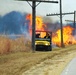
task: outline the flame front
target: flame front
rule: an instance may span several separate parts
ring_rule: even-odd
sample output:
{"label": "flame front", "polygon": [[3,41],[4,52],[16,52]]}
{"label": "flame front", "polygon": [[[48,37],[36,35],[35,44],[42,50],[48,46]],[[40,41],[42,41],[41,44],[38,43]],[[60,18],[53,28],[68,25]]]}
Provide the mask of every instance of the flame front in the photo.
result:
{"label": "flame front", "polygon": [[[75,28],[73,28],[69,25],[65,26],[63,28],[63,41],[64,45],[75,44],[76,44],[76,40],[72,34],[72,33],[74,29]],[[59,29],[55,32],[57,33],[52,33],[52,43],[58,46],[61,46],[61,30]],[[36,30],[46,31],[45,30],[46,27],[47,29],[47,25],[44,24],[42,18],[43,17],[37,16],[36,17]],[[30,14],[28,14],[26,18],[28,21],[29,19],[29,32],[31,36],[32,34],[32,15]],[[41,35],[41,37],[44,37],[46,33],[42,32]],[[50,29],[50,31],[51,31],[51,30]]]}
{"label": "flame front", "polygon": [[[72,33],[74,29],[73,27],[72,29],[72,27],[68,25],[69,26],[64,26],[63,29],[63,41],[64,45],[75,44],[76,44],[76,41],[73,35],[72,34]],[[61,46],[61,30],[60,29],[56,32],[57,33],[53,35],[52,40],[55,45],[60,46]]]}

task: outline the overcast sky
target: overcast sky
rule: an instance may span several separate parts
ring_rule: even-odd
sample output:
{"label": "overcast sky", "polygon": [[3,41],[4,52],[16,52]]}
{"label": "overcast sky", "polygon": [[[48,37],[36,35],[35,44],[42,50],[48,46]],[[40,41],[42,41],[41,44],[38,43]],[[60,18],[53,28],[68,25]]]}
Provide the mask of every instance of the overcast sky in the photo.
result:
{"label": "overcast sky", "polygon": [[[28,13],[32,13],[31,6],[25,1],[21,1],[7,0],[0,0],[0,15],[3,15],[9,12],[14,11],[19,11],[23,13],[28,12]],[[60,12],[59,7],[59,2],[58,4],[52,3],[40,3],[36,8],[36,14],[40,16],[46,16],[46,14],[53,13],[59,13]],[[76,0],[62,0],[62,11],[65,12],[74,12],[76,9]],[[69,20],[73,20],[74,16],[72,15],[74,14],[70,15],[63,16],[63,22],[68,19]],[[48,16],[51,18],[53,18],[53,20],[58,21],[60,20],[58,16],[50,16],[52,17]],[[58,2],[60,1],[58,0],[57,0]],[[56,0],[54,0],[54,1],[55,1]]]}

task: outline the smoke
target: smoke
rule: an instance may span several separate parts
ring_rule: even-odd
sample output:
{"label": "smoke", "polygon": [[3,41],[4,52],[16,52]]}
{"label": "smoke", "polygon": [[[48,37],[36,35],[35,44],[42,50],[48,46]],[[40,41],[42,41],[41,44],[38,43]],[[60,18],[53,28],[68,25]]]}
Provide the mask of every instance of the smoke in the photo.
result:
{"label": "smoke", "polygon": [[[47,26],[47,30],[49,30],[53,32],[56,32],[59,28],[60,30],[61,26],[59,22],[53,22],[53,19],[49,17],[45,17],[47,16],[43,17],[43,24],[44,22]],[[72,27],[73,28],[75,29],[71,32],[73,33],[71,34],[76,35],[76,28],[74,28],[74,23],[69,23],[65,25],[63,22],[63,27],[68,25]],[[76,26],[76,23],[75,24]]]}
{"label": "smoke", "polygon": [[[29,30],[29,20],[26,20],[27,13],[23,13],[25,14],[15,11],[11,11],[13,12],[8,13],[5,15],[4,16],[0,16],[0,34],[11,35],[19,35],[23,34],[28,37],[30,37]],[[58,23],[53,23],[51,18],[47,17],[43,17],[43,23],[47,25],[47,30],[49,30],[53,32],[56,32],[59,28],[60,30],[60,23],[56,22]]]}
{"label": "smoke", "polygon": [[43,17],[43,21],[46,25],[47,26],[47,30],[51,30],[49,31],[56,32],[59,28],[60,30],[60,23],[56,22],[53,22],[53,19],[49,17]]}
{"label": "smoke", "polygon": [[25,18],[27,14],[23,14],[19,12],[13,11],[3,16],[0,16],[0,34],[25,34],[25,36],[27,32],[28,34],[28,23]]}
{"label": "smoke", "polygon": [[52,23],[52,19],[48,17],[43,17],[43,22],[46,23]]}

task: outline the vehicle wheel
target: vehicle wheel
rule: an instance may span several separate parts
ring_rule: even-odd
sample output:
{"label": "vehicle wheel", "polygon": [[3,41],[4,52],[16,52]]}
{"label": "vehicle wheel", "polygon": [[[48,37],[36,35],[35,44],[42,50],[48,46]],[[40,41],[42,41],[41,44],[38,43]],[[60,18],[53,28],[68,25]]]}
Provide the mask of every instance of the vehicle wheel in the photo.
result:
{"label": "vehicle wheel", "polygon": [[52,51],[51,47],[49,45],[48,50],[48,51]]}

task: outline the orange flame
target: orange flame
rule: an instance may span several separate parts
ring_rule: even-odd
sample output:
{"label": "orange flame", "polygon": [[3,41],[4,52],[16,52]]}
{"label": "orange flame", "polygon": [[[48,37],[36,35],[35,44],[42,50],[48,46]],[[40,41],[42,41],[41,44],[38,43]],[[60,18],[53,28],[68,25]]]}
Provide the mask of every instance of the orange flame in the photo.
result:
{"label": "orange flame", "polygon": [[[73,35],[72,36],[72,31],[75,29],[73,28],[72,27],[68,25],[69,26],[64,26],[63,29],[63,41],[65,45],[74,44],[76,43],[76,41]],[[55,35],[54,33],[52,40],[55,45],[61,46],[61,30],[59,29],[56,33]]]}
{"label": "orange flame", "polygon": [[[64,26],[63,29],[63,39],[64,45],[75,44],[76,44],[76,41],[73,35],[72,36],[72,31],[75,29],[73,28],[72,27],[68,25],[69,26]],[[56,33],[53,33],[52,38],[52,43],[58,46],[61,46],[61,30],[59,28],[59,31],[58,29]],[[47,29],[47,25],[44,24],[42,18],[43,17],[37,16],[36,17],[36,30],[46,31],[45,30],[46,27]],[[29,20],[29,32],[31,36],[32,34],[32,15],[30,14],[29,13],[26,17],[27,20]],[[42,37],[44,37],[46,33],[43,33],[42,31],[41,36]]]}
{"label": "orange flame", "polygon": [[[46,27],[46,26],[47,25],[43,24],[42,17],[38,16],[36,16],[36,30],[40,30],[44,31]],[[32,15],[30,14],[29,13],[26,17],[26,19],[30,21],[29,24],[29,30],[31,36],[32,34]],[[45,35],[45,33],[43,33],[42,32],[41,37],[44,37]],[[31,28],[30,29],[30,27],[31,27]]]}

